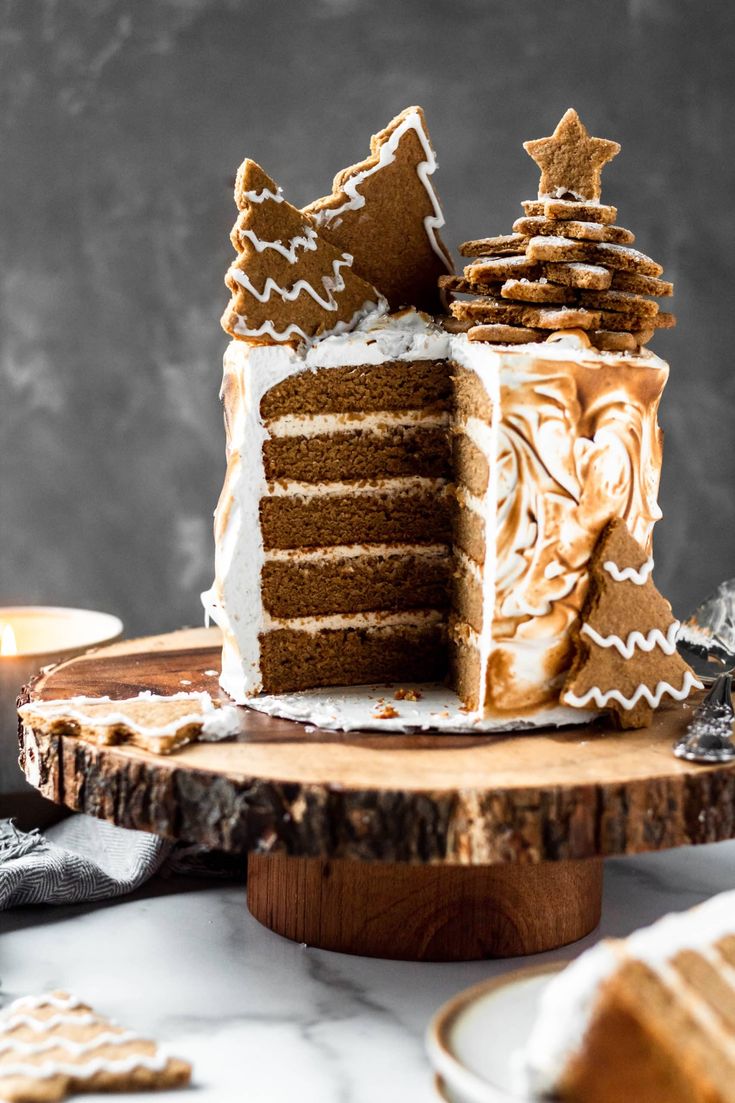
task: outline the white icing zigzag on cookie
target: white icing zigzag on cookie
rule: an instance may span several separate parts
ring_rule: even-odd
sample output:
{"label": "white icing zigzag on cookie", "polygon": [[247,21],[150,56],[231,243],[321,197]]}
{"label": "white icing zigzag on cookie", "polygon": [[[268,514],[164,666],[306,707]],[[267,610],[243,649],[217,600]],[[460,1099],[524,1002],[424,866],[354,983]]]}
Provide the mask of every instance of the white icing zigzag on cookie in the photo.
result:
{"label": "white icing zigzag on cookie", "polygon": [[344,267],[352,267],[353,258],[349,253],[343,253],[341,258],[335,259],[332,263],[332,275],[320,277],[327,296],[321,297],[317,290],[306,280],[300,279],[290,288],[281,288],[271,276],[267,278],[262,292],[257,290],[248,277],[242,270],[235,267],[230,268],[228,275],[261,303],[267,302],[274,293],[286,301],[294,301],[303,291],[310,295],[324,310],[333,311],[338,310],[338,304],[334,296],[345,290],[345,282],[338,269]]}
{"label": "white icing zigzag on cookie", "polygon": [[259,191],[255,190],[246,191],[242,193],[243,198],[251,203],[261,204],[267,200],[271,200],[277,203],[283,203],[284,199],[280,186],[275,194],[271,189],[265,188]]}
{"label": "white icing zigzag on cookie", "polygon": [[304,235],[292,238],[286,247],[281,241],[267,241],[260,238],[250,229],[238,231],[239,236],[249,240],[257,252],[261,253],[269,249],[276,251],[292,264],[297,262],[299,250],[314,251],[318,248],[318,236],[315,230],[307,227]]}
{"label": "white icing zigzag on cookie", "polygon": [[598,687],[593,687],[579,697],[568,689],[562,696],[563,703],[582,708],[589,707],[591,702],[598,708],[605,708],[611,701],[615,701],[623,708],[629,710],[634,708],[643,698],[653,710],[658,708],[664,695],[669,695],[678,702],[685,699],[694,688],[700,689],[704,686],[688,669],[684,675],[682,687],[678,690],[665,681],[658,682],[653,693],[644,683],[638,686],[631,697],[626,698],[621,691],[614,689],[604,692]]}
{"label": "white icing zigzag on cookie", "polygon": [[26,1027],[37,1033],[43,1033],[48,1029],[62,1025],[69,1025],[88,1026],[97,1021],[97,1017],[90,1013],[79,1014],[59,1012],[42,1020],[23,1013],[15,1014],[0,1022],[0,1035],[9,1034],[19,1027]]}
{"label": "white icing zigzag on cookie", "polygon": [[[83,1006],[81,1000],[77,997],[62,993],[47,993],[39,996],[28,996],[19,998],[11,1003],[8,1009],[9,1012],[40,1009],[46,1007],[50,1007],[60,1010],[71,1010]],[[102,698],[106,701],[110,698]]]}
{"label": "white icing zigzag on cookie", "polygon": [[328,224],[348,210],[357,210],[366,204],[365,197],[359,193],[358,189],[362,181],[395,160],[396,151],[402,137],[411,129],[415,131],[424,152],[426,159],[417,165],[417,174],[426,191],[434,212],[423,219],[424,227],[432,249],[449,270],[450,266],[447,255],[437,240],[436,231],[442,228],[445,222],[437,197],[429,178],[436,171],[437,165],[436,158],[421,123],[420,115],[416,112],[412,112],[402,122],[381,147],[377,164],[347,179],[340,189],[349,197],[347,201],[338,208],[312,212],[312,216],[318,225]]}
{"label": "white icing zigzag on cookie", "polygon": [[[142,1040],[142,1036],[132,1031],[123,1031],[115,1033],[110,1031],[102,1031],[86,1042],[76,1041],[54,1032],[52,1036],[40,1042],[30,1042],[15,1038],[0,1039],[0,1054],[11,1052],[17,1055],[30,1056],[57,1049],[61,1049],[74,1056],[80,1056],[106,1046],[122,1046],[134,1041]],[[81,1017],[77,1017],[69,1022],[77,1023]],[[0,1071],[4,1068],[0,1064]]]}
{"label": "white icing zigzag on cookie", "polygon": [[619,636],[612,634],[604,637],[588,624],[583,624],[579,634],[588,636],[594,643],[603,648],[615,647],[624,659],[631,659],[636,648],[648,653],[658,646],[667,655],[673,655],[676,650],[676,641],[681,622],[674,620],[670,626],[665,636],[659,628],[652,628],[645,636],[638,630],[632,631],[624,642]]}
{"label": "white icing zigzag on cookie", "polygon": [[631,567],[626,567],[621,570],[613,561],[608,560],[603,563],[603,567],[613,578],[616,582],[630,581],[637,585],[644,585],[648,579],[653,569],[654,563],[653,558],[649,557],[638,570]]}
{"label": "white icing zigzag on cookie", "polygon": [[[308,343],[313,343],[314,339],[295,323],[291,323],[283,330],[277,330],[272,320],[267,320],[260,326],[256,328],[249,328],[244,324],[245,320],[241,314],[233,331],[241,336],[256,337],[268,336],[279,342],[286,342],[296,335],[302,338]],[[386,311],[386,302],[381,299],[379,303],[367,303],[355,313],[352,319],[342,322],[338,322],[328,332],[329,336],[350,332],[361,320],[374,312],[382,314]]]}
{"label": "white icing zigzag on cookie", "polygon": [[133,1054],[128,1057],[115,1060],[100,1058],[92,1059],[83,1064],[74,1062],[50,1061],[38,1065],[27,1063],[1,1063],[0,1068],[0,1086],[3,1079],[13,1077],[27,1077],[31,1079],[49,1079],[59,1076],[68,1076],[76,1080],[89,1079],[101,1072],[116,1074],[130,1073],[139,1068],[144,1068],[150,1071],[159,1072],[166,1068],[169,1059],[164,1055],[149,1056],[141,1054]]}

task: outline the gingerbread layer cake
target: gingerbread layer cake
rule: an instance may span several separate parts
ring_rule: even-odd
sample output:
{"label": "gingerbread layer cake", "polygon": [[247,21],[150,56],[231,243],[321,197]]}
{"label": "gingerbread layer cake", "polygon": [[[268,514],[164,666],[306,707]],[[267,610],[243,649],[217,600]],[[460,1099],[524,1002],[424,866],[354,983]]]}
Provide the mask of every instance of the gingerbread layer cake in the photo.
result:
{"label": "gingerbread layer cake", "polygon": [[551,981],[544,993],[527,1044],[515,1059],[518,1094],[555,1098],[568,1103],[620,1103],[621,1099],[645,1103],[733,1103],[735,1099],[735,893],[729,891],[686,913],[669,916],[623,940],[605,940],[584,954]]}
{"label": "gingerbread layer cake", "polygon": [[[459,250],[470,260],[462,276],[452,276],[438,230],[443,218],[430,179],[436,164],[420,109],[408,109],[373,139],[368,160],[337,175],[332,195],[298,212],[257,164],[244,162],[235,189],[240,213],[231,237],[238,255],[226,278],[233,297],[222,321],[230,337],[223,388],[228,446],[227,477],[216,514],[216,580],[204,602],[224,633],[222,685],[235,700],[311,687],[444,678],[447,674],[469,712],[500,728],[588,720],[589,709],[561,704],[589,579],[588,566],[596,541],[611,518],[622,518],[645,559],[649,555],[661,464],[657,410],[669,367],[643,347],[658,325],[672,324],[653,298],[671,293],[658,264],[631,248],[632,233],[614,224],[616,210],[599,203],[599,171],[618,146],[588,136],[574,112],[568,112],[552,138],[532,143],[534,159],[544,166],[541,188],[510,235],[468,242]],[[452,297],[450,318],[438,323],[412,306],[436,310],[436,286]]]}

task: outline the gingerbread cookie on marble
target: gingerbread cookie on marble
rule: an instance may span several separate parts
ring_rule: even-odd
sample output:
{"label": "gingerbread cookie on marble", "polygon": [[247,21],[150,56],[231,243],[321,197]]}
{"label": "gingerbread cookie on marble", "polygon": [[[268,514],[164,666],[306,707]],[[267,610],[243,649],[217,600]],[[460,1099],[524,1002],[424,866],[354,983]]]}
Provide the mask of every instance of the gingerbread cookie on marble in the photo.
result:
{"label": "gingerbread cookie on marble", "polygon": [[678,653],[676,645],[679,622],[673,618],[670,605],[655,587],[652,578],[653,560],[632,536],[623,520],[615,518],[606,525],[598,539],[589,564],[590,585],[574,638],[575,657],[561,693],[560,702],[571,707],[612,710],[621,728],[645,727],[665,696],[680,701],[702,685]]}
{"label": "gingerbread cookie on marble", "polygon": [[430,140],[423,111],[420,107],[408,107],[371,139],[369,158],[339,172],[334,180],[332,194],[314,201],[304,208],[323,238],[354,256],[354,271],[378,288],[394,310],[411,305],[435,314],[440,304],[437,288],[438,276],[454,270],[449,254],[438,233],[445,221],[431,178],[436,168],[436,158]]}
{"label": "gingerbread cookie on marble", "polygon": [[0,1014],[0,1098],[11,1103],[57,1103],[73,1092],[119,1092],[175,1088],[190,1083],[191,1067],[187,1061],[164,1055],[156,1043],[99,1015],[79,999],[59,990],[42,995],[18,999]]}
{"label": "gingerbread cookie on marble", "polygon": [[225,282],[232,294],[232,298],[222,318],[223,329],[233,337],[261,344],[296,343],[351,328],[360,318],[381,305],[380,294],[353,271],[353,257],[347,252],[337,248],[319,234],[311,219],[286,201],[273,180],[251,159],[241,165],[236,181],[235,198],[240,213],[231,236],[239,255],[226,274]]}
{"label": "gingerbread cookie on marble", "polygon": [[229,737],[238,731],[237,710],[233,705],[216,706],[208,692],[183,692],[169,696],[161,696],[144,691],[136,697],[118,700],[107,697],[74,697],[66,699],[31,702],[20,707],[18,711],[22,721],[30,726],[36,735],[72,735],[99,746],[130,743],[156,754],[167,754],[194,740],[211,741]]}

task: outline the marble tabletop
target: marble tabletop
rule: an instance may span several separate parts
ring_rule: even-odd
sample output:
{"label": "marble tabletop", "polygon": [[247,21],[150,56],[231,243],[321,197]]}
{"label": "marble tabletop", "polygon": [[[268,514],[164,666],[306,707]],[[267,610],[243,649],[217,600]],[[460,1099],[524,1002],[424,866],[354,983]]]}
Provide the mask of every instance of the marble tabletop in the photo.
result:
{"label": "marble tabletop", "polygon": [[[264,929],[248,914],[243,886],[176,878],[155,880],[132,896],[101,905],[17,909],[0,916],[0,1006],[24,994],[60,987],[72,990],[99,1009],[135,1029],[148,1032],[195,1065],[191,1092],[136,1095],[134,1099],[166,1101],[193,1095],[202,1102],[243,1100],[247,1103],[430,1103],[435,1097],[422,1039],[431,1014],[448,998],[470,984],[517,968],[530,959],[451,964],[416,964],[344,956],[291,943]],[[598,931],[572,947],[531,959],[538,962],[572,956],[603,935],[623,935],[671,910],[679,910],[735,885],[735,842],[607,861],[602,924]],[[84,1100],[109,1103],[110,1096],[90,1095]]]}

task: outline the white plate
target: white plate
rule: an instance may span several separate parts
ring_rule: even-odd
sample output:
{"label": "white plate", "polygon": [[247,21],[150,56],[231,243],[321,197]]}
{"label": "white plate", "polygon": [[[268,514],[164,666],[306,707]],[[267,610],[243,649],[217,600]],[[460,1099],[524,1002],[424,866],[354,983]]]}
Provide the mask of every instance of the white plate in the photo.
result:
{"label": "white plate", "polygon": [[511,1055],[524,1044],[535,1016],[541,994],[555,974],[563,967],[563,962],[519,971],[475,986],[446,1003],[434,1017],[427,1031],[426,1042],[429,1058],[436,1073],[438,1094],[450,1103],[530,1103],[511,1093]]}

